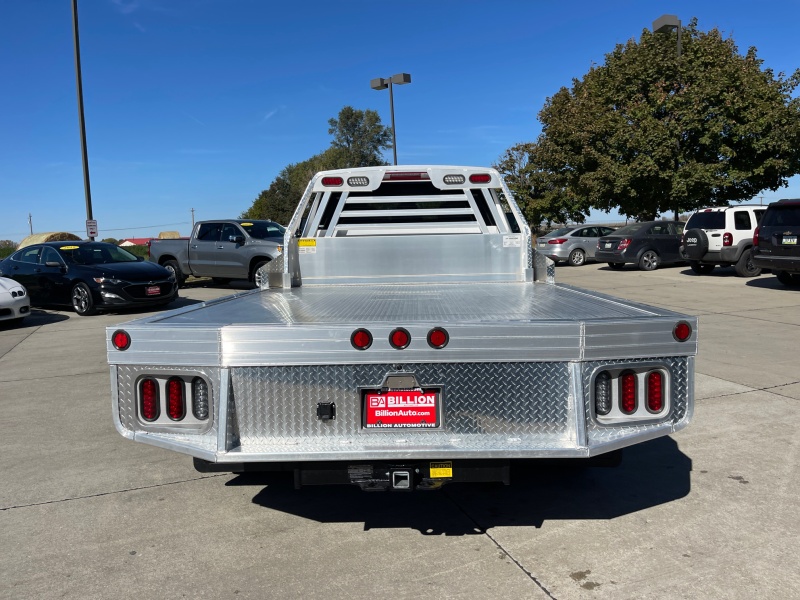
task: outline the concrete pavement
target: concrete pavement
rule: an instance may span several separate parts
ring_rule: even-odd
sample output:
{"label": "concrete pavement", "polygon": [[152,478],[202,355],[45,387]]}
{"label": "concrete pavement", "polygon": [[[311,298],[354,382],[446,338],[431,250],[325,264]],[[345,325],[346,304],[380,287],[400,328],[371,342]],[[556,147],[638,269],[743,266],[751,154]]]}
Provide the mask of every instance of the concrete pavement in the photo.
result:
{"label": "concrete pavement", "polygon": [[[629,268],[619,272],[591,263],[581,267],[557,267],[556,280],[700,316],[696,419],[680,433],[629,449],[620,468],[567,471],[529,469],[508,486],[451,486],[438,493],[368,494],[349,488],[306,488],[295,492],[288,476],[200,475],[187,457],[122,439],[112,427],[103,327],[134,318],[130,313],[81,318],[68,311],[35,311],[22,327],[0,330],[0,598],[416,598],[422,596],[440,598],[800,598],[800,577],[795,565],[800,526],[798,511],[798,448],[794,426],[800,416],[800,361],[794,351],[800,328],[800,290],[785,288],[769,275],[746,281],[723,269],[701,277],[681,266],[645,273]],[[195,286],[182,291],[184,304],[232,293],[232,289]]]}

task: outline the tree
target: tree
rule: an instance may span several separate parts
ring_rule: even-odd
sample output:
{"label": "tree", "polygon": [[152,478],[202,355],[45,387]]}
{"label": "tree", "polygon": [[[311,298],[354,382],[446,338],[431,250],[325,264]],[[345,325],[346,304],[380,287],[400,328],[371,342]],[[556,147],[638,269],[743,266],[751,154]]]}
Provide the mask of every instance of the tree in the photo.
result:
{"label": "tree", "polygon": [[391,130],[383,126],[377,112],[369,109],[365,111],[358,110],[346,105],[339,113],[337,119],[332,118],[328,122],[330,126],[328,133],[334,137],[331,147],[344,150],[348,167],[355,167],[379,165],[387,164],[383,161],[382,150],[391,148]]}
{"label": "tree", "polygon": [[621,214],[642,219],[670,211],[685,212],[708,206],[749,199],[762,190],[786,186],[788,177],[800,172],[800,100],[791,97],[800,80],[800,69],[789,77],[764,69],[754,47],[742,56],[731,38],[723,38],[719,31],[699,32],[695,18],[682,32],[683,52],[678,60],[673,36],[644,31],[640,39],[618,45],[602,66],[594,67],[582,78],[548,98],[538,116],[544,127],[530,155],[533,170],[549,173],[550,181],[560,188],[553,197],[586,213],[591,208],[610,210],[618,207]]}
{"label": "tree", "polygon": [[17,246],[17,242],[16,242],[9,240],[0,240],[0,248],[10,248],[15,249]]}
{"label": "tree", "polygon": [[300,199],[313,175],[320,171],[365,166],[385,165],[380,151],[392,145],[387,145],[390,138],[390,130],[382,126],[377,112],[369,110],[362,111],[346,106],[340,111],[338,119],[329,119],[329,133],[335,136],[330,147],[325,151],[299,163],[290,164],[283,168],[267,190],[262,191],[255,200],[250,208],[241,214],[240,218],[273,220],[284,225],[288,224]]}

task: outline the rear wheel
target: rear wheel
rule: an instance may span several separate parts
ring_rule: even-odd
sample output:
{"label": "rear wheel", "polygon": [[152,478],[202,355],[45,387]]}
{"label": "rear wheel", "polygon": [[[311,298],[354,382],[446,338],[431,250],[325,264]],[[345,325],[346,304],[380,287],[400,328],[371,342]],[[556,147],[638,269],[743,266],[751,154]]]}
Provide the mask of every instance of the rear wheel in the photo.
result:
{"label": "rear wheel", "polygon": [[711,264],[702,264],[696,261],[691,261],[690,266],[693,272],[700,275],[709,274],[715,269],[715,265]]}
{"label": "rear wheel", "polygon": [[571,266],[582,266],[585,262],[585,252],[579,249],[575,249],[570,253],[568,261]]}
{"label": "rear wheel", "polygon": [[608,264],[610,268],[614,269],[615,270],[621,270],[624,268],[625,264],[626,263],[610,262]]}
{"label": "rear wheel", "polygon": [[71,297],[72,301],[72,305],[76,313],[81,316],[88,316],[93,314],[96,312],[90,288],[84,283],[80,282],[73,287]]}
{"label": "rear wheel", "polygon": [[761,268],[757,267],[753,262],[752,255],[752,249],[747,249],[742,254],[736,264],[735,269],[738,276],[743,277],[754,277],[761,274]]}
{"label": "rear wheel", "polygon": [[176,281],[179,287],[185,283],[185,277],[182,272],[177,262],[173,260],[167,260],[162,266],[175,276]]}
{"label": "rear wheel", "polygon": [[800,285],[800,274],[792,274],[785,271],[777,271],[776,274],[777,278],[783,285],[790,286],[795,286]]}
{"label": "rear wheel", "polygon": [[652,271],[658,268],[659,262],[659,256],[655,251],[651,250],[646,250],[641,256],[639,260],[638,265],[640,270],[648,271]]}

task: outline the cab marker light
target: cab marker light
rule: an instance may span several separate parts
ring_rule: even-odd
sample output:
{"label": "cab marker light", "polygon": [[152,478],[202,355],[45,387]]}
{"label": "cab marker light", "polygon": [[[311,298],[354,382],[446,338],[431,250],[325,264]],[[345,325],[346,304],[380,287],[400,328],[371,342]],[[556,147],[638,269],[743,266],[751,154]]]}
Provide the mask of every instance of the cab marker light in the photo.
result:
{"label": "cab marker light", "polygon": [[435,349],[440,349],[445,347],[449,341],[449,334],[444,328],[436,327],[428,331],[427,340],[428,345]]}
{"label": "cab marker light", "polygon": [[323,177],[321,182],[323,186],[330,187],[335,187],[343,185],[344,181],[342,177],[328,176],[327,177]]}
{"label": "cab marker light", "polygon": [[485,183],[489,183],[491,180],[491,175],[489,174],[479,173],[481,174],[473,174],[469,176],[469,181],[474,184]]}
{"label": "cab marker light", "polygon": [[452,185],[463,184],[465,181],[465,177],[460,174],[448,174],[443,177],[443,181],[445,184]]}
{"label": "cab marker light", "polygon": [[359,176],[352,176],[347,179],[347,184],[354,187],[361,186],[369,186],[369,180],[367,177]]}
{"label": "cab marker light", "polygon": [[389,341],[392,347],[399,350],[404,349],[410,345],[411,337],[408,331],[402,328],[397,328],[392,331],[389,337]]}
{"label": "cab marker light", "polygon": [[367,329],[360,328],[355,330],[351,336],[350,340],[353,347],[358,350],[366,350],[371,346],[373,339],[372,335]]}

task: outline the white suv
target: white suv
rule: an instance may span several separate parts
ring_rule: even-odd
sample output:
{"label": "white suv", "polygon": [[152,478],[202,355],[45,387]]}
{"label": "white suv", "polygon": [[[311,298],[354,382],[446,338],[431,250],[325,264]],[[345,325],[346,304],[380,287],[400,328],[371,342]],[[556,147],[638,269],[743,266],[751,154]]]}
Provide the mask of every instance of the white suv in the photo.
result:
{"label": "white suv", "polygon": [[682,254],[688,260],[693,271],[698,274],[709,274],[717,266],[735,266],[736,274],[743,277],[753,277],[761,274],[761,269],[752,263],[753,234],[767,208],[767,206],[743,206],[703,208],[699,210],[691,216],[686,224],[681,247]]}

